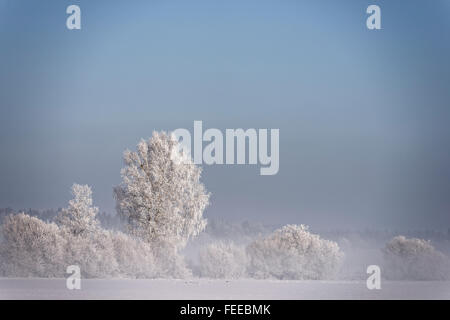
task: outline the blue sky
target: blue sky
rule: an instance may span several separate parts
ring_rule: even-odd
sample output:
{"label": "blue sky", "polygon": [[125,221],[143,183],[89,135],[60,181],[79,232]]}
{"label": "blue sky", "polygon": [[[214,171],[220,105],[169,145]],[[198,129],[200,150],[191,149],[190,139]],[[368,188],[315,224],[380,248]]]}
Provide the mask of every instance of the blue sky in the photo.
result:
{"label": "blue sky", "polygon": [[[275,177],[259,176],[258,166],[213,166],[204,168],[203,180],[212,197],[205,216],[264,221],[270,223],[305,223],[315,227],[450,228],[450,16],[450,0],[423,1],[380,0],[236,1],[62,1],[0,0],[0,207],[27,208],[63,207],[70,198],[70,187],[74,182],[90,184],[94,191],[94,201],[103,211],[114,212],[112,187],[120,182],[123,149],[134,147],[141,137],[149,137],[153,130],[191,129],[195,120],[203,120],[204,128],[280,128],[280,172]],[[366,7],[377,3],[382,9],[382,31],[369,31],[366,27]],[[82,11],[82,31],[66,30],[66,6],[78,4]]]}

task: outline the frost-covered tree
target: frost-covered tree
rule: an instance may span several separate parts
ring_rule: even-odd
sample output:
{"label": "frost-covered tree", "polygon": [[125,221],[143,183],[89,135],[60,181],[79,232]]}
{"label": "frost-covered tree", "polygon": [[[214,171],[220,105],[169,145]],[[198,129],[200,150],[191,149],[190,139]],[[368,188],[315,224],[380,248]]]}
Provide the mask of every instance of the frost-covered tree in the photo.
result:
{"label": "frost-covered tree", "polygon": [[287,225],[275,231],[268,237],[254,241],[247,248],[247,252],[249,259],[249,267],[248,271],[252,277],[260,278],[295,279],[304,280],[308,279],[315,280],[329,279],[334,277],[341,263],[343,255],[336,243],[332,241],[321,239],[318,235],[312,234],[308,231],[308,227],[301,225]]}
{"label": "frost-covered tree", "polygon": [[95,232],[99,227],[99,223],[95,216],[98,212],[98,208],[93,206],[92,195],[92,189],[87,185],[74,184],[72,187],[72,192],[74,199],[70,200],[68,208],[63,209],[57,217],[57,221],[60,225],[68,230],[74,235],[78,235]]}
{"label": "frost-covered tree", "polygon": [[247,257],[244,248],[238,246],[232,243],[218,242],[209,245],[199,253],[199,272],[202,277],[215,278],[236,279],[246,277]]}
{"label": "frost-covered tree", "polygon": [[450,259],[442,253],[435,249],[430,242],[422,239],[414,238],[407,238],[403,236],[396,236],[388,242],[383,250],[385,264],[383,270],[383,274],[386,278],[394,280],[446,280],[450,279]]}
{"label": "frost-covered tree", "polygon": [[178,141],[171,135],[161,132],[154,132],[152,137],[147,141],[141,140],[137,146],[137,152],[125,151],[124,156],[125,167],[121,171],[123,181],[120,185],[114,188],[117,212],[127,220],[130,233],[143,239],[155,247],[168,246],[176,247],[178,249],[184,247],[190,237],[195,236],[205,228],[207,222],[203,217],[203,212],[209,201],[209,195],[200,181],[201,169],[192,163],[191,159],[186,159],[185,155],[178,153]]}

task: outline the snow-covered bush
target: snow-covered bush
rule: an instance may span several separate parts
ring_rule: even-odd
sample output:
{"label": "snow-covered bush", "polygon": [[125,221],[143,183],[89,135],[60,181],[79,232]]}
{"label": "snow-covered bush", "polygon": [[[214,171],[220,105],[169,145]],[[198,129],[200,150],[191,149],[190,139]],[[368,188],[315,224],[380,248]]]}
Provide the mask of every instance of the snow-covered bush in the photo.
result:
{"label": "snow-covered bush", "polygon": [[245,249],[231,243],[218,242],[209,245],[199,253],[199,272],[202,277],[213,278],[220,278],[233,279],[242,278],[246,276],[247,259]]}
{"label": "snow-covered bush", "polygon": [[67,229],[67,231],[74,235],[83,235],[97,231],[99,227],[99,221],[95,218],[98,212],[98,208],[91,205],[93,204],[92,197],[92,189],[87,185],[74,184],[72,187],[72,192],[74,199],[70,200],[68,208],[62,209],[61,213],[57,217],[58,224]]}
{"label": "snow-covered bush", "polygon": [[64,248],[64,262],[66,266],[71,265],[79,265],[83,277],[90,278],[103,278],[117,275],[118,271],[118,265],[115,257],[114,246],[111,232],[101,229],[100,224],[96,216],[98,212],[98,207],[93,207],[92,194],[92,189],[87,185],[82,185],[74,184],[72,187],[72,192],[74,199],[70,200],[68,208],[62,209],[56,220],[60,227],[59,234],[66,240],[66,244]]}
{"label": "snow-covered bush", "polygon": [[383,250],[385,264],[383,270],[383,274],[387,279],[398,280],[446,280],[450,279],[450,259],[442,253],[435,249],[430,242],[422,239],[412,238],[407,238],[403,236],[397,236],[388,242]]}
{"label": "snow-covered bush", "polygon": [[179,279],[188,278],[192,276],[192,272],[187,266],[184,256],[179,253],[176,247],[171,244],[162,243],[158,246],[151,245],[154,257],[156,274],[158,278],[172,278]]}
{"label": "snow-covered bush", "polygon": [[2,257],[2,273],[7,276],[24,277],[34,276],[37,277],[59,277],[63,276],[64,271],[61,267],[64,262],[64,248],[66,244],[66,240],[60,235],[58,226],[53,223],[46,223],[36,218],[21,213],[21,214],[7,216],[2,225],[2,231],[3,239],[0,245],[0,253]]}
{"label": "snow-covered bush", "polygon": [[[79,265],[83,278],[132,277],[144,277],[151,278],[159,276],[162,272],[158,273],[155,262],[155,250],[147,243],[123,233],[105,230],[100,228],[96,215],[98,209],[92,206],[91,190],[89,186],[73,185],[72,190],[75,198],[69,202],[69,207],[63,210],[57,218],[58,224],[44,222],[39,219],[22,213],[8,216],[4,220],[1,227],[0,250],[0,274],[5,276],[22,277],[66,277],[66,268],[70,265]],[[172,266],[165,268],[171,270],[176,267]],[[164,265],[159,267],[164,270]]]}
{"label": "snow-covered bush", "polygon": [[147,141],[141,140],[137,147],[137,152],[125,151],[124,156],[125,167],[121,171],[123,181],[120,185],[114,188],[117,212],[127,220],[130,233],[146,241],[153,246],[172,246],[181,250],[186,244],[188,239],[199,234],[206,227],[206,221],[203,217],[203,212],[209,201],[209,195],[200,181],[201,169],[192,163],[191,159],[177,162],[178,141],[172,136],[163,132],[154,132],[152,137]]}
{"label": "snow-covered bush", "polygon": [[121,277],[142,278],[155,278],[157,275],[153,253],[151,247],[146,242],[132,237],[121,232],[111,232],[111,236],[114,248],[115,257],[119,271],[118,272]]}
{"label": "snow-covered bush", "polygon": [[247,254],[249,258],[249,265],[248,272],[252,277],[259,278],[296,279],[304,280],[309,279],[316,280],[333,278],[339,268],[343,255],[336,242],[322,239],[317,235],[311,234],[306,226],[302,225],[287,225],[275,231],[268,237],[254,241],[247,248]]}
{"label": "snow-covered bush", "polygon": [[64,258],[65,266],[63,266],[64,270],[68,265],[79,265],[81,272],[83,278],[107,278],[109,277],[118,276],[119,271],[119,267],[115,257],[114,247],[110,231],[101,230],[85,236],[75,235],[67,232],[67,229],[61,229],[61,233],[68,243],[65,247]]}
{"label": "snow-covered bush", "polygon": [[0,275],[14,277],[65,277],[67,265],[79,265],[83,278],[107,278],[111,277],[152,278],[161,276],[156,269],[154,253],[147,243],[123,233],[98,229],[97,231],[82,236],[73,234],[66,228],[61,228],[53,223],[46,223],[34,217],[23,214],[7,216],[2,226],[3,239],[0,245]]}

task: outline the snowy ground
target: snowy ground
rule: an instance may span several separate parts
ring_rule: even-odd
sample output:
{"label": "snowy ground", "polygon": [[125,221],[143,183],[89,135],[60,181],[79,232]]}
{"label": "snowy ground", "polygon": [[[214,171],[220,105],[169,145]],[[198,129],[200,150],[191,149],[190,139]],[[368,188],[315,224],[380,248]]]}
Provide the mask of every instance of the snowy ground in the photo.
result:
{"label": "snowy ground", "polygon": [[180,280],[131,280],[125,279],[103,280],[82,280],[82,290],[70,290],[66,289],[65,279],[0,279],[0,299],[183,299],[323,299],[450,299],[450,282],[382,282],[382,290],[369,291],[364,281],[293,281],[259,280]]}

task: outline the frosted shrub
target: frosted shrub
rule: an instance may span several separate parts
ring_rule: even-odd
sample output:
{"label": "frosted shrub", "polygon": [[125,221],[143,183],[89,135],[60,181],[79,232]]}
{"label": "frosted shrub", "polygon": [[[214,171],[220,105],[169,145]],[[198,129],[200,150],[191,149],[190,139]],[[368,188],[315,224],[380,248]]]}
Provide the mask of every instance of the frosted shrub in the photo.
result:
{"label": "frosted shrub", "polygon": [[63,209],[61,214],[57,219],[61,226],[61,232],[67,241],[65,249],[64,260],[67,265],[79,265],[83,276],[87,278],[104,278],[116,276],[127,277],[152,277],[154,273],[153,253],[148,245],[142,241],[119,232],[114,232],[101,229],[97,218],[98,208],[92,206],[92,192],[89,186],[83,186],[75,184],[72,188],[74,199],[70,201],[68,209]]}
{"label": "frosted shrub", "polygon": [[100,230],[83,236],[71,234],[66,228],[59,228],[55,223],[46,223],[36,218],[23,214],[7,216],[2,226],[3,239],[0,245],[0,274],[5,276],[22,277],[65,277],[67,265],[79,265],[83,278],[135,277],[142,278],[151,278],[157,276],[153,253],[148,244],[138,239],[133,238],[123,233]]}
{"label": "frosted shrub", "polygon": [[60,233],[66,241],[66,245],[64,248],[64,260],[66,265],[79,265],[83,277],[90,278],[101,278],[113,276],[118,272],[117,262],[115,259],[114,247],[110,232],[100,229],[100,224],[96,216],[98,212],[98,208],[93,206],[92,195],[92,189],[87,185],[83,185],[73,184],[72,189],[73,199],[69,201],[69,206],[61,211],[56,220],[60,226]]}
{"label": "frosted shrub", "polygon": [[12,275],[16,277],[62,277],[65,271],[62,267],[64,260],[63,256],[66,240],[60,235],[58,226],[54,223],[48,224],[34,217],[22,213],[20,214],[7,216],[4,220],[2,227],[3,240],[1,244],[0,252],[2,256],[2,270],[5,275]]}
{"label": "frosted shrub", "polygon": [[138,239],[133,238],[121,232],[111,233],[115,256],[119,270],[119,274],[124,277],[141,278],[152,278],[156,276],[155,263],[152,250],[148,244]]}
{"label": "frosted shrub", "polygon": [[247,259],[245,249],[237,246],[231,243],[218,242],[209,245],[199,253],[199,269],[201,277],[235,279],[245,277],[246,273]]}
{"label": "frosted shrub", "polygon": [[252,277],[259,278],[294,279],[304,280],[309,279],[316,280],[333,278],[340,266],[343,255],[336,242],[322,239],[317,235],[311,234],[306,226],[302,225],[287,225],[277,230],[267,237],[263,239],[256,240],[247,247],[247,252],[249,259],[249,272]]}
{"label": "frosted shrub", "polygon": [[65,247],[64,257],[65,265],[79,265],[83,278],[106,278],[118,275],[118,265],[115,256],[113,243],[109,231],[101,231],[85,236],[76,236],[67,232],[63,228],[62,233],[67,240],[67,244]]}
{"label": "frosted shrub", "polygon": [[179,279],[188,278],[192,276],[191,270],[187,267],[186,262],[183,256],[178,252],[177,248],[170,244],[161,243],[157,246],[152,245],[152,251],[154,256],[156,272],[156,277],[161,278],[172,278]]}
{"label": "frosted shrub", "polygon": [[403,236],[397,236],[388,242],[383,250],[385,264],[383,269],[383,273],[386,278],[394,280],[446,280],[450,279],[450,259],[433,247],[430,242],[422,239],[412,238],[409,239]]}
{"label": "frosted shrub", "polygon": [[74,185],[72,189],[75,198],[69,202],[69,207],[63,210],[58,219],[59,226],[54,223],[48,223],[25,214],[11,215],[5,218],[1,227],[2,231],[0,246],[0,274],[7,276],[22,277],[65,277],[67,265],[79,265],[83,278],[132,277],[157,277],[154,260],[154,253],[151,247],[144,241],[119,232],[113,232],[101,229],[96,218],[97,209],[92,206],[91,189],[87,186]]}

